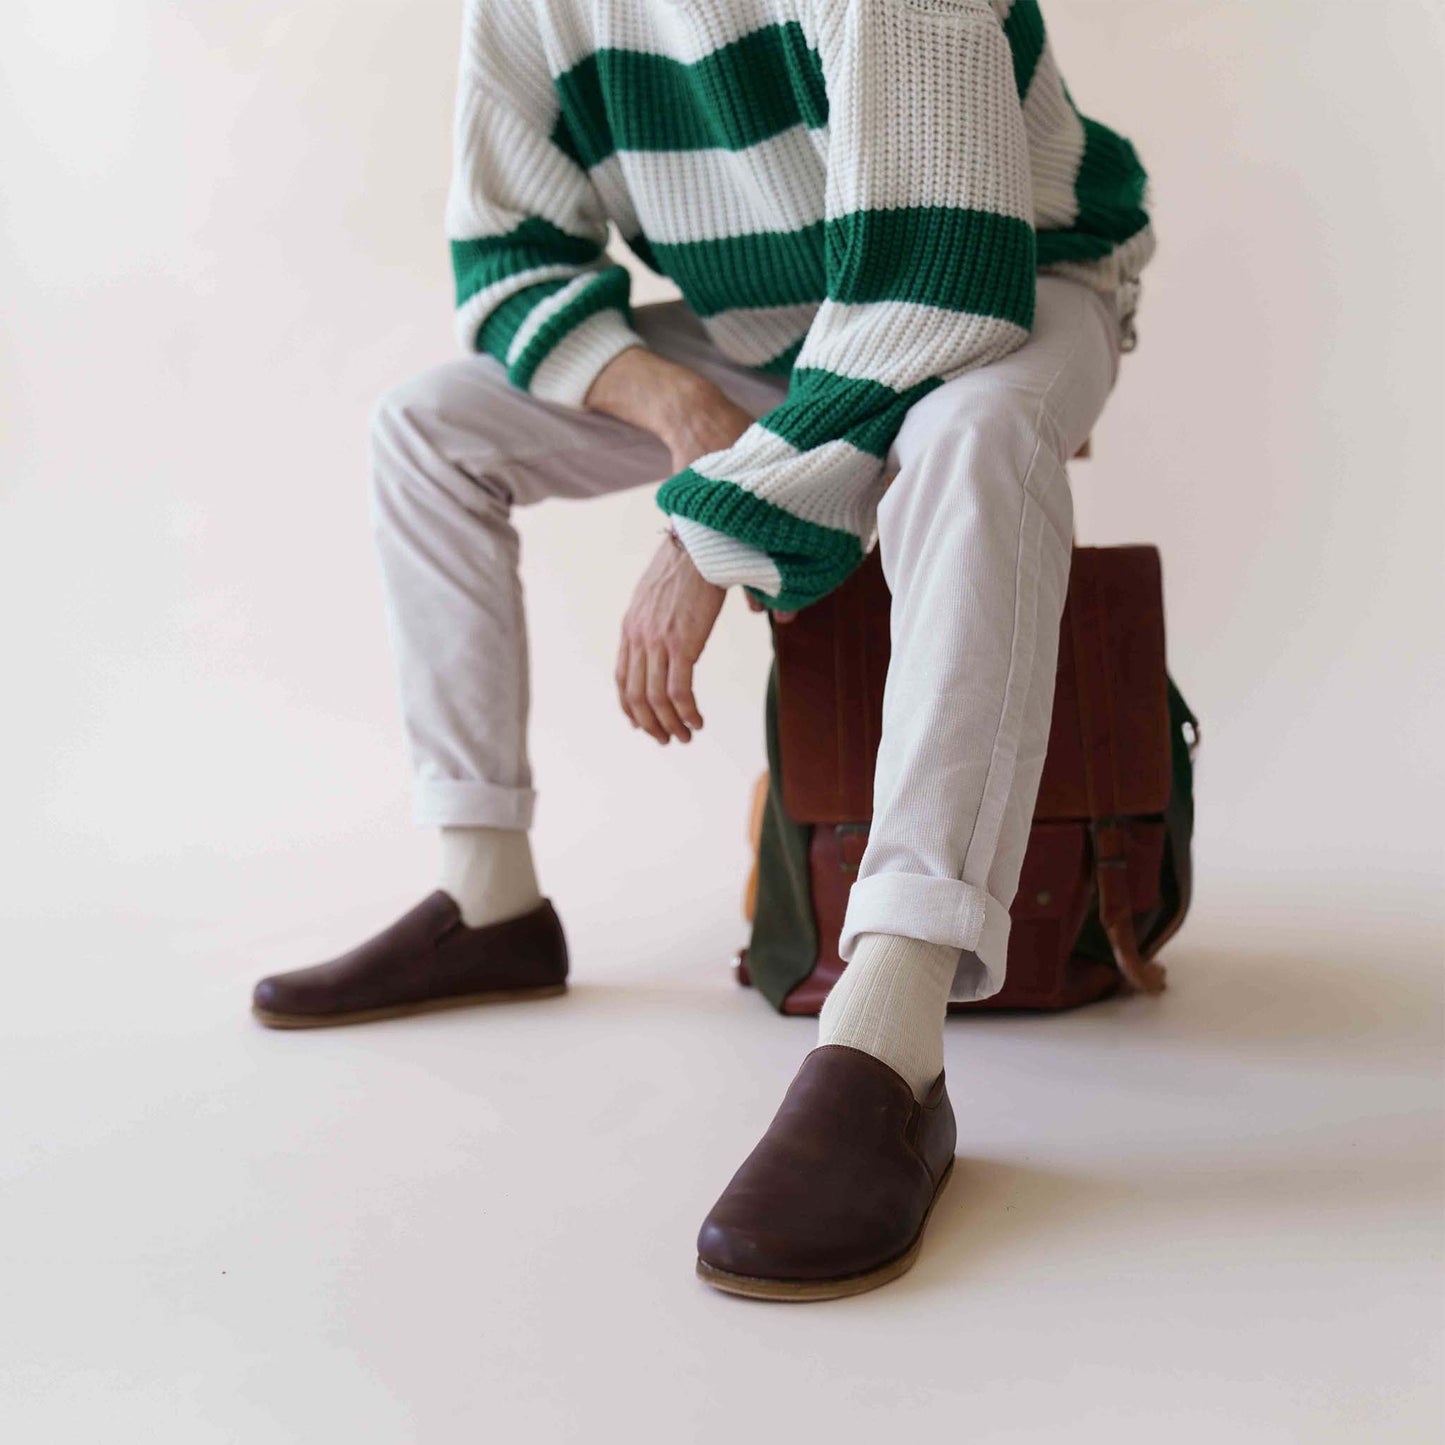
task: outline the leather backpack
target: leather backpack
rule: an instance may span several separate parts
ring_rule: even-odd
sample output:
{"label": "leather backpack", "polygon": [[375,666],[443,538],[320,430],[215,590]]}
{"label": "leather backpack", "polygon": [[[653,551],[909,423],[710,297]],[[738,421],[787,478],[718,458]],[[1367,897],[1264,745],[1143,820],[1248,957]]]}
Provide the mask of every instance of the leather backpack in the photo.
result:
{"label": "leather backpack", "polygon": [[[1152,993],[1164,988],[1164,971],[1154,956],[1182,924],[1190,902],[1194,755],[1200,725],[1166,671],[1161,567],[1157,549],[1145,546],[1074,549],[1062,625],[1050,738],[1012,919],[1005,987],[991,998],[949,1009],[1063,1009],[1098,1000],[1125,988]],[[844,966],[836,951],[849,891],[867,841],[885,679],[889,657],[889,594],[876,548],[845,584],[772,632],[774,651],[765,712],[769,772],[757,781],[751,825],[755,861],[744,904],[752,935],[736,962],[737,975],[784,1014],[816,1014]]]}

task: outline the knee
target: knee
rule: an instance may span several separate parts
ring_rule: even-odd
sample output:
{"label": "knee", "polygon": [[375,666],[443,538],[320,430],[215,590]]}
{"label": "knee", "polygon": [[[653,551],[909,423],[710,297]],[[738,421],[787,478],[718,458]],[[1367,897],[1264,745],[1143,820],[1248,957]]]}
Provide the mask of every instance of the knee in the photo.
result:
{"label": "knee", "polygon": [[427,449],[436,435],[440,406],[436,373],[434,369],[412,377],[390,388],[373,402],[368,421],[368,439],[373,481],[378,487],[413,471],[417,454]]}
{"label": "knee", "polygon": [[1012,381],[992,379],[982,372],[963,378],[964,383],[955,390],[947,385],[940,392],[954,391],[933,421],[929,447],[980,453],[995,457],[1020,458],[1026,463],[1040,443],[1058,457],[1064,444],[1058,425],[1037,391]]}
{"label": "knee", "polygon": [[409,510],[419,502],[435,506],[440,492],[469,507],[491,500],[490,467],[495,449],[484,435],[490,410],[487,377],[474,375],[464,364],[452,362],[428,369],[388,389],[373,404],[369,419],[369,472],[373,505],[381,519],[404,507]]}
{"label": "knee", "polygon": [[931,516],[940,510],[957,519],[1017,511],[1026,493],[1043,505],[1055,527],[1070,536],[1073,522],[1061,431],[1037,390],[978,372],[944,385],[913,408],[899,437],[900,473],[884,495],[879,515],[920,511]]}
{"label": "knee", "polygon": [[956,476],[962,485],[989,476],[1012,476],[1016,481],[1042,487],[1067,480],[1064,470],[1076,446],[1045,391],[1011,379],[990,377],[985,369],[944,385],[912,409],[899,436],[900,460],[934,474],[945,472]]}

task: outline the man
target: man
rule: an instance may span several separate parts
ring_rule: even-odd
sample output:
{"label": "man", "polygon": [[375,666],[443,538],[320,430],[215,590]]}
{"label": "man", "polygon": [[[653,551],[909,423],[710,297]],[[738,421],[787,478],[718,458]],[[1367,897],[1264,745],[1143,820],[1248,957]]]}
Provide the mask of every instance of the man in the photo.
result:
{"label": "man", "polygon": [[[374,512],[416,782],[416,820],[441,829],[441,886],[400,920],[341,959],[260,982],[254,1009],[271,1026],[328,1025],[498,997],[561,993],[568,965],[561,925],[537,884],[527,833],[535,800],[526,749],[527,669],[512,506],[551,496],[588,497],[658,480],[670,529],[638,585],[623,626],[615,679],[631,723],[665,745],[702,727],[691,676],[730,586],[782,619],[840,585],[876,538],[892,594],[892,644],[870,841],[849,900],[839,953],[849,963],[775,1120],[702,1225],[698,1271],[719,1288],[776,1298],[819,1298],[871,1287],[908,1267],[953,1158],[956,1130],[942,1075],[945,1003],[989,996],[1002,986],[1010,916],[1046,743],[1073,521],[1065,464],[1091,430],[1131,343],[1140,272],[1154,251],[1142,168],[1129,142],[1078,112],[1060,76],[1035,0],[467,0],[448,216],[462,341],[470,354],[405,383],[378,407],[373,430]],[[603,253],[610,220],[642,260],[678,283],[684,302],[630,309],[627,272]]]}

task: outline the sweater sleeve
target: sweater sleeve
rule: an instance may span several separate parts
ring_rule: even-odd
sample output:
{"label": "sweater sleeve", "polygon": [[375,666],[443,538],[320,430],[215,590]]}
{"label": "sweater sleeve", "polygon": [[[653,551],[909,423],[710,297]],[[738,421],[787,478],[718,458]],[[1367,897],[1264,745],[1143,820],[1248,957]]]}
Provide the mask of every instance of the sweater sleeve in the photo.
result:
{"label": "sweater sleeve", "polygon": [[573,156],[528,6],[515,0],[466,0],[454,120],[453,166],[446,222],[456,286],[456,331],[462,346],[492,354],[506,366],[511,382],[545,400],[580,408],[597,373],[625,347],[644,344],[631,327],[629,276],[606,257],[607,221],[588,174]]}
{"label": "sweater sleeve", "polygon": [[820,0],[813,13],[830,109],[824,229],[826,295],[804,340],[784,399],[725,449],[706,455],[662,485],[657,498],[661,508],[696,525],[676,528],[705,576],[742,580],[766,606],[789,611],[817,600],[845,580],[871,542],[887,453],[909,407],[944,381],[1008,354],[1025,340],[1033,324],[1036,256],[1027,144],[1008,40],[987,0]]}

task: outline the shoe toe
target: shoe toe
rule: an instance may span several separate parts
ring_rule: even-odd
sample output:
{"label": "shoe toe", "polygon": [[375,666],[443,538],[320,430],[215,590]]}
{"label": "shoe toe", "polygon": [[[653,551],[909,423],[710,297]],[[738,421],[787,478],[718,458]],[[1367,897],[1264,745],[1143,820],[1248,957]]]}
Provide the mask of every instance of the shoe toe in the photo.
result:
{"label": "shoe toe", "polygon": [[282,989],[279,979],[268,977],[258,981],[253,990],[252,1002],[254,1008],[267,1012],[282,1012]]}
{"label": "shoe toe", "polygon": [[259,1012],[273,1014],[305,1015],[317,1012],[314,1002],[307,999],[310,992],[303,981],[294,981],[284,976],[270,976],[258,981],[253,990],[253,1008]]}
{"label": "shoe toe", "polygon": [[896,1221],[859,1214],[850,1218],[845,1210],[824,1220],[803,1218],[771,1220],[767,1225],[720,1221],[711,1217],[702,1225],[697,1242],[698,1258],[715,1269],[754,1278],[806,1280],[831,1278],[862,1272],[883,1263],[907,1247],[908,1234]]}
{"label": "shoe toe", "polygon": [[697,1252],[699,1259],[713,1268],[741,1275],[766,1275],[769,1271],[769,1253],[753,1232],[709,1217],[702,1225],[697,1240]]}
{"label": "shoe toe", "polygon": [[260,1013],[302,1016],[320,1016],[336,1010],[338,1006],[335,989],[329,986],[327,977],[328,969],[323,965],[264,977],[254,986],[252,996],[253,1008]]}

